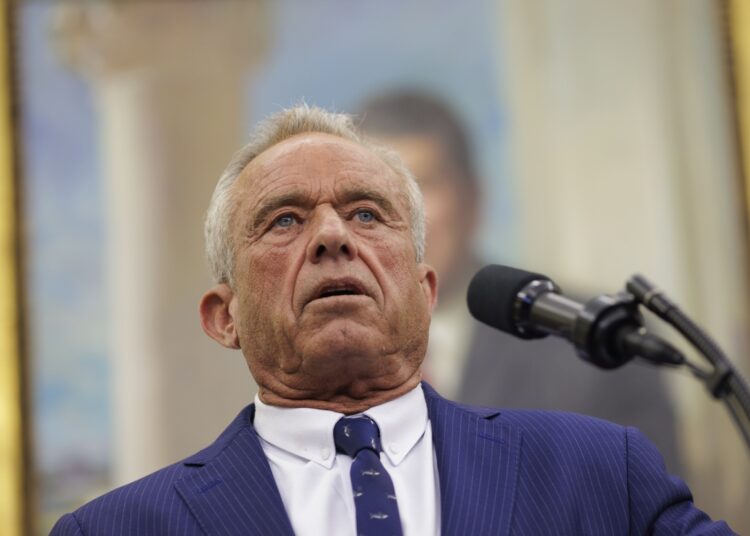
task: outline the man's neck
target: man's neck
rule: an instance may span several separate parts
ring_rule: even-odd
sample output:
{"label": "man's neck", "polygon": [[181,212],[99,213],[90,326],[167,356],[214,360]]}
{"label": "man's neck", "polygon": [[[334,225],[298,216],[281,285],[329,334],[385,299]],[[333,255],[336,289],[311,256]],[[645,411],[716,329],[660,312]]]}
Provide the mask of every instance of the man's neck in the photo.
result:
{"label": "man's neck", "polygon": [[372,407],[391,401],[405,394],[415,388],[421,382],[421,371],[417,370],[408,380],[395,387],[390,387],[386,389],[371,388],[359,390],[355,389],[349,389],[343,393],[318,393],[314,396],[305,396],[301,394],[298,399],[288,394],[281,396],[276,391],[259,386],[258,395],[264,404],[281,407],[302,407],[327,410],[349,415],[361,413]]}

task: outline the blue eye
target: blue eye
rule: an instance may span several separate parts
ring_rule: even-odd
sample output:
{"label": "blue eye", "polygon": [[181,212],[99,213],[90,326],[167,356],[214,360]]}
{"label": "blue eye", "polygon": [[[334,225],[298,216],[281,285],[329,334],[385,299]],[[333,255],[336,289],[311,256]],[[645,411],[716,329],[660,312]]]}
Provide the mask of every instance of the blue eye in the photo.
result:
{"label": "blue eye", "polygon": [[361,222],[366,223],[370,223],[375,220],[375,216],[373,212],[369,210],[364,209],[360,210],[356,213],[356,216]]}
{"label": "blue eye", "polygon": [[275,220],[274,225],[280,227],[289,227],[296,223],[296,219],[293,215],[289,214],[285,214],[280,216]]}

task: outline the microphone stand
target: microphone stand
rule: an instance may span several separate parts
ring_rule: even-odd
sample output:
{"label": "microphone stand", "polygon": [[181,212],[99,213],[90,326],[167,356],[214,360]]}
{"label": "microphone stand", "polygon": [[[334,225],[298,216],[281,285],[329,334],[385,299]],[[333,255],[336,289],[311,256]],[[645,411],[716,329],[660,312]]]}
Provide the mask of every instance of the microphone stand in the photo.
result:
{"label": "microphone stand", "polygon": [[634,275],[626,284],[627,291],[634,296],[637,301],[660,318],[667,322],[686,338],[691,344],[711,365],[711,370],[707,371],[686,360],[684,364],[689,368],[695,377],[702,381],[713,398],[724,402],[741,433],[749,450],[750,448],[750,389],[740,373],[713,339],[689,318],[660,290],[641,275]]}

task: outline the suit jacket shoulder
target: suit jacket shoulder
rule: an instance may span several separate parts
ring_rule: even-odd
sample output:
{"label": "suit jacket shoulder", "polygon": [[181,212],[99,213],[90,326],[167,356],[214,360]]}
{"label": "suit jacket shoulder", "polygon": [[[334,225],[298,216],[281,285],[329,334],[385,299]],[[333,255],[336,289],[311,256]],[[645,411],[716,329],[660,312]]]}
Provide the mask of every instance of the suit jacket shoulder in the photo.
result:
{"label": "suit jacket shoulder", "polygon": [[76,511],[61,518],[52,530],[52,535],[131,534],[180,534],[293,534],[270,470],[252,424],[254,409],[252,405],[243,409],[230,425],[213,444],[189,458],[108,493],[85,505]]}
{"label": "suit jacket shoulder", "polygon": [[446,401],[426,385],[426,391],[439,469],[444,534],[470,533],[485,534],[734,534],[725,523],[713,523],[708,516],[693,505],[690,491],[684,483],[666,472],[661,455],[645,436],[633,428],[626,428],[600,419],[569,413],[534,410],[501,410],[461,405]]}

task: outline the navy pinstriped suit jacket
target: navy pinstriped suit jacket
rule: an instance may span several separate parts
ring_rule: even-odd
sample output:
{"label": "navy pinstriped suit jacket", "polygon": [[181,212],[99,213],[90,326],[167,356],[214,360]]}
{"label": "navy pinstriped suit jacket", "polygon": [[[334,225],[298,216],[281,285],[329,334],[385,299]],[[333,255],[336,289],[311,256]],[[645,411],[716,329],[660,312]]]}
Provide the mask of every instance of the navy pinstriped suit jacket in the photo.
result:
{"label": "navy pinstriped suit jacket", "polygon": [[[574,414],[533,411],[479,409],[448,402],[423,383],[431,422],[439,472],[442,535],[549,535],[733,534],[725,523],[712,523],[707,516],[693,506],[687,485],[667,475],[659,453],[637,430]],[[111,492],[59,520],[51,535],[278,535],[293,534],[270,468],[252,424],[255,407],[245,408],[213,444],[192,457]]]}

